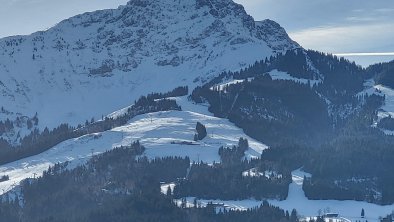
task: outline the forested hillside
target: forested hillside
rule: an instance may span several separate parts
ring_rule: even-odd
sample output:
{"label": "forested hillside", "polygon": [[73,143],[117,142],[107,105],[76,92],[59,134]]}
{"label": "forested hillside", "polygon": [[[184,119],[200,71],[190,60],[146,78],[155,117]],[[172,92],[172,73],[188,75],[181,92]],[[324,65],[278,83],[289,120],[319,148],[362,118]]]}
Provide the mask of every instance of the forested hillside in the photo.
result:
{"label": "forested hillside", "polygon": [[95,157],[85,165],[76,168],[72,170],[67,170],[67,164],[56,165],[45,172],[42,178],[27,180],[22,184],[20,196],[24,198],[20,200],[3,196],[0,205],[1,221],[41,222],[80,221],[104,222],[111,221],[203,221],[221,222],[241,221],[294,222],[298,221],[296,210],[290,213],[269,205],[266,201],[258,208],[243,211],[228,211],[217,214],[216,205],[209,205],[203,208],[196,205],[190,208],[176,206],[171,197],[160,193],[160,181],[173,181],[186,175],[187,169],[191,165],[188,158],[167,158],[150,161],[146,158],[136,159],[136,155],[142,154],[144,147],[137,141],[129,146],[118,148]]}
{"label": "forested hillside", "polygon": [[[364,81],[371,78],[371,69],[377,68],[364,69],[343,59],[313,51],[296,51],[261,61],[247,69],[232,73],[224,73],[213,81],[193,91],[191,98],[198,103],[209,102],[209,110],[217,116],[227,118],[243,129],[249,135],[272,146],[270,150],[263,153],[262,157],[295,168],[302,167],[313,175],[304,188],[308,197],[314,199],[355,199],[387,204],[394,202],[394,196],[389,187],[393,186],[392,166],[394,137],[386,135],[378,128],[371,127],[377,119],[377,111],[384,103],[384,97],[378,94],[362,93]],[[279,77],[273,69],[291,76],[285,78]],[[391,119],[383,119],[379,126],[388,124]],[[227,84],[225,79],[238,79]]]}

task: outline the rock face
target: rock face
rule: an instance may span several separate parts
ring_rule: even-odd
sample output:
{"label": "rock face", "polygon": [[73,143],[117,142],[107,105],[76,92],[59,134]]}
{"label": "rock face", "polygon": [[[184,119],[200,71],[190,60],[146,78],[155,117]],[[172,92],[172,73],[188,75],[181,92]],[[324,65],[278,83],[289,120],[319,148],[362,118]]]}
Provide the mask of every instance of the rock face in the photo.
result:
{"label": "rock face", "polygon": [[226,70],[237,70],[276,53],[300,47],[297,43],[293,42],[278,24],[269,20],[257,22],[247,14],[242,6],[229,0],[133,0],[117,9],[97,11],[76,16],[66,20],[47,30],[27,36],[17,36],[0,39],[0,104],[6,112],[0,112],[0,120],[14,119],[18,116],[33,116],[37,111],[40,129],[46,126],[52,128],[61,123],[79,124],[93,117],[97,118],[129,104],[144,93],[166,91],[181,85],[195,86]]}

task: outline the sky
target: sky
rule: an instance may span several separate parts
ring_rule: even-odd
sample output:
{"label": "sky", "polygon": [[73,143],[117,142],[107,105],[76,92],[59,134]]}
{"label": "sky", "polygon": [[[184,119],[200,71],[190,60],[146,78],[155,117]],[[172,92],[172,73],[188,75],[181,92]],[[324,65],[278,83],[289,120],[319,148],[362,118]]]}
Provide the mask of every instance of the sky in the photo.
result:
{"label": "sky", "polygon": [[389,61],[394,59],[394,0],[388,0],[295,0],[236,0],[238,3],[243,4],[247,12],[253,16],[256,20],[262,20],[268,18],[276,21],[286,29],[291,37],[305,48],[336,54],[343,56],[364,66],[373,63],[383,61]]}
{"label": "sky", "polygon": [[[394,59],[394,0],[388,0],[269,0],[234,0],[244,6],[247,12],[257,20],[262,20],[268,18],[278,22],[286,29],[291,37],[305,48],[336,54],[355,60],[360,64],[365,66],[371,63],[390,60]],[[108,8],[115,8],[119,5],[125,4],[128,0],[0,0],[0,37],[32,33],[36,31],[48,29],[62,20],[84,12]]]}

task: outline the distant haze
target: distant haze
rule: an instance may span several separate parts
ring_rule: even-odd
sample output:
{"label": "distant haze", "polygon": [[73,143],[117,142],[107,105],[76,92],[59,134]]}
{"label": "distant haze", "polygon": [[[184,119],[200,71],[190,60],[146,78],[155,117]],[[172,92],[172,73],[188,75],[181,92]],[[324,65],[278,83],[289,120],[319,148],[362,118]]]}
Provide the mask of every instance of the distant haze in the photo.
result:
{"label": "distant haze", "polygon": [[[364,66],[372,63],[394,59],[394,1],[390,0],[363,1],[357,0],[296,0],[235,0],[244,5],[246,10],[257,20],[262,20],[268,18],[276,21],[286,28],[292,38],[306,48],[342,55]],[[12,35],[28,34],[51,27],[62,20],[84,12],[108,8],[115,8],[122,4],[126,4],[127,0],[22,0],[0,0],[0,38]]]}
{"label": "distant haze", "polygon": [[365,66],[369,64],[384,61],[394,60],[394,1],[390,0],[377,0],[371,1],[349,0],[299,0],[295,1],[291,0],[235,0],[244,5],[247,11],[257,20],[268,18],[276,21],[286,28],[292,38],[306,48],[342,55],[351,60],[355,61],[359,64]]}

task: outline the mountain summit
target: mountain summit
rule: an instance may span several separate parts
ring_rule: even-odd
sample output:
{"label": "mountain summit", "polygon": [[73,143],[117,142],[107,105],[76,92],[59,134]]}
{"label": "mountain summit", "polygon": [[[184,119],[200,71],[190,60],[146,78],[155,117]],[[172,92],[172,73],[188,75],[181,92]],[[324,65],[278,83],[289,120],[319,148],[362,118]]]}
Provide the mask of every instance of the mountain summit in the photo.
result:
{"label": "mountain summit", "polygon": [[79,15],[63,21],[50,29],[27,36],[17,36],[0,39],[0,102],[3,108],[0,114],[0,120],[13,119],[22,116],[33,116],[37,111],[40,128],[48,127],[52,128],[63,122],[75,125],[93,117],[97,118],[129,104],[141,95],[152,92],[162,92],[181,85],[195,86],[226,70],[238,70],[268,56],[291,49],[300,47],[290,39],[283,28],[273,21],[268,20],[257,22],[247,14],[242,6],[230,0],[133,0],[116,9],[96,11]]}

